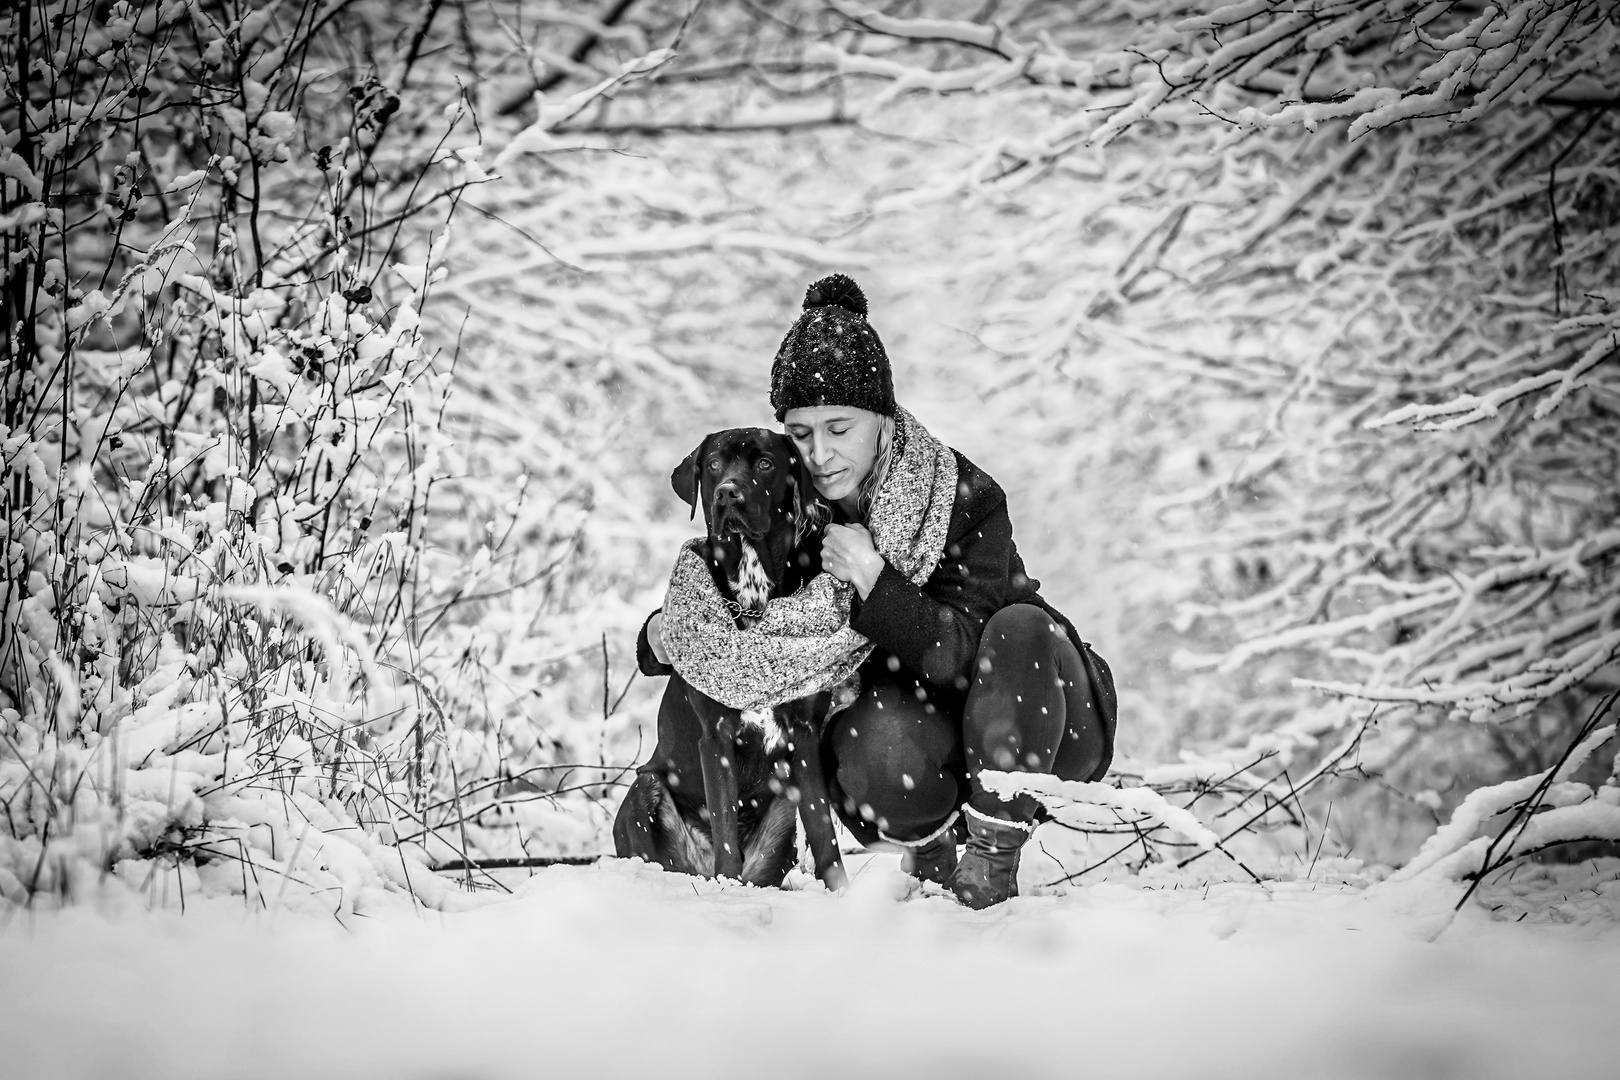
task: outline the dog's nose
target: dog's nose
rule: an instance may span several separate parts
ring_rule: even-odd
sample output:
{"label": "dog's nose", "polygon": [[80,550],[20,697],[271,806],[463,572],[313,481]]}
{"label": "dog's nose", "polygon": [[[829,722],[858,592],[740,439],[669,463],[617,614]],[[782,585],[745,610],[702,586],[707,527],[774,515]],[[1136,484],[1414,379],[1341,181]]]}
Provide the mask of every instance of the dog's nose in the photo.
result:
{"label": "dog's nose", "polygon": [[735,483],[727,482],[718,487],[715,494],[716,505],[722,505],[728,503],[738,503],[744,501],[744,493]]}

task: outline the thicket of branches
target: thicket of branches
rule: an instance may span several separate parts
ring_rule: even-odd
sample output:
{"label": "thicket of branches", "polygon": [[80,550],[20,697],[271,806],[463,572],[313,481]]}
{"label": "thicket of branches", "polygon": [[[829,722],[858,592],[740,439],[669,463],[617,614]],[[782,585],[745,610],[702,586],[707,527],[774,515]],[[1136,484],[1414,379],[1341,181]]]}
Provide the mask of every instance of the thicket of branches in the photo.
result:
{"label": "thicket of branches", "polygon": [[397,16],[383,4],[84,3],[31,0],[8,9],[0,36],[4,252],[4,551],[0,566],[0,893],[12,898],[94,889],[94,876],[114,871],[183,891],[198,876],[235,880],[249,897],[282,896],[292,880],[338,911],[357,903],[356,860],[405,885],[411,865],[384,844],[424,837],[463,786],[447,753],[451,725],[411,657],[420,644],[425,513],[446,444],[439,425],[451,360],[424,343],[420,318],[443,253],[445,223],[475,173],[469,115],[456,103],[413,101],[410,81],[434,7]]}
{"label": "thicket of branches", "polygon": [[[1362,1],[1234,4],[828,3],[779,9],[725,55],[682,64],[574,121],[581,130],[680,133],[859,125],[879,132],[908,96],[971,95],[998,102],[1005,133],[980,144],[973,165],[889,202],[888,210],[959,198],[990,198],[1040,215],[985,296],[979,327],[1008,380],[1055,377],[1086,393],[1090,369],[1123,352],[1186,377],[1197,394],[1249,403],[1260,422],[1232,444],[1198,457],[1207,481],[1157,502],[1172,555],[1220,556],[1210,596],[1182,605],[1181,627],[1223,647],[1184,650],[1181,667],[1242,679],[1254,700],[1199,733],[1210,762],[1238,773],[1266,755],[1329,759],[1355,738],[1357,773],[1431,811],[1455,804],[1480,782],[1546,770],[1579,739],[1590,704],[1613,684],[1620,653],[1620,468],[1616,238],[1620,235],[1620,11],[1593,0],[1537,0],[1506,4]],[[1068,214],[1057,192],[1090,183],[1111,188],[1109,207]],[[1124,233],[1128,255],[1099,273],[1090,240]],[[1290,803],[1286,768],[1273,776],[1278,807]],[[1130,171],[1109,155],[1135,149]],[[1372,715],[1376,738],[1358,739]]]}
{"label": "thicket of branches", "polygon": [[[1620,836],[1612,802],[1572,776],[1609,730],[1587,706],[1614,682],[1620,635],[1615,266],[1620,221],[1615,6],[1591,2],[1192,4],[1010,2],[576,5],[166,2],[96,5],[34,1],[6,13],[0,159],[6,359],[0,649],[0,894],[72,893],[84,873],[235,876],[246,895],[279,897],[282,882],[353,904],[348,859],[406,887],[427,888],[418,855],[513,853],[544,824],[513,809],[575,783],[597,798],[613,772],[578,724],[549,733],[532,707],[545,691],[569,714],[613,716],[627,688],[602,636],[665,537],[603,476],[635,467],[613,436],[648,420],[626,388],[654,386],[696,403],[738,324],[778,320],[769,289],[806,267],[845,268],[865,236],[949,219],[953,204],[1006,210],[1007,242],[946,274],[976,281],[969,331],[989,362],[986,418],[1032,379],[1070,390],[1077,409],[1128,365],[1171,375],[1158,395],[1131,400],[1105,447],[1047,446],[1050,467],[1130,482],[1129,432],[1236,410],[1240,430],[1197,444],[1194,485],[1149,500],[1162,559],[1211,569],[1204,590],[1181,610],[1189,668],[1223,705],[1189,719],[1183,764],[1122,768],[1117,790],[1041,792],[1074,827],[1119,834],[1122,858],[1187,860],[1257,823],[1305,824],[1301,790],[1404,792],[1432,811],[1464,803],[1447,845],[1533,810],[1539,839]],[[845,212],[850,244],[795,235],[791,205],[747,216],[680,185],[593,190],[590,155],[645,136],[761,137],[848,127],[913,140],[911,105],[930,94],[983,104],[964,165]],[[514,246],[442,277],[450,212],[488,224]],[[478,192],[477,142],[499,121],[505,188]],[[458,342],[481,356],[447,398],[451,360],[427,342]],[[670,259],[666,269],[602,274],[602,260]],[[527,308],[523,274],[545,281],[545,304]],[[632,238],[595,228],[597,214],[635,224]],[[695,311],[698,295],[728,296],[725,311]],[[1473,786],[1522,779],[1467,802]]]}
{"label": "thicket of branches", "polygon": [[[1247,3],[1169,11],[1097,4],[1058,35],[1054,8],[1028,5],[999,22],[893,18],[837,0],[843,17],[886,42],[882,50],[855,43],[833,57],[839,68],[933,91],[1024,82],[1077,89],[1056,125],[988,147],[968,182],[1007,190],[1132,131],[1145,141],[1198,129],[1194,151],[1166,168],[1159,211],[1107,288],[1060,326],[1058,352],[1078,337],[1176,340],[1175,329],[1199,325],[1200,345],[1173,349],[1196,371],[1266,403],[1270,414],[1238,465],[1174,508],[1208,527],[1246,575],[1237,598],[1187,606],[1183,617],[1231,627],[1239,641],[1221,653],[1183,656],[1185,667],[1309,671],[1296,685],[1340,696],[1342,704],[1226,736],[1240,753],[1301,750],[1377,711],[1379,736],[1360,762],[1399,787],[1427,789],[1457,761],[1458,721],[1502,731],[1503,771],[1547,767],[1573,737],[1585,704],[1613,684],[1620,653],[1620,384],[1619,380],[1620,92],[1620,8],[1604,3]],[[1143,21],[1120,51],[1083,48],[1133,14]],[[1620,835],[1608,818],[1575,822],[1567,839]]]}
{"label": "thicket of branches", "polygon": [[[197,889],[238,893],[254,906],[298,903],[351,911],[382,882],[436,903],[454,899],[426,868],[447,860],[598,849],[615,775],[634,762],[635,731],[605,731],[626,693],[626,644],[601,633],[625,620],[622,591],[640,587],[651,536],[632,494],[601,483],[605,442],[640,419],[616,399],[649,370],[691,395],[700,384],[647,345],[647,313],[580,272],[598,212],[614,213],[616,193],[592,188],[592,157],[546,131],[660,61],[648,40],[671,41],[682,22],[674,4],[648,30],[566,8],[515,3],[394,5],[358,0],[29,5],[6,14],[2,221],[6,240],[5,616],[0,686],[0,895],[29,901],[86,896],[110,873],[171,904]],[[544,313],[502,291],[536,254],[555,287]],[[501,163],[517,176],[493,194],[479,160],[486,135],[505,143],[519,126],[527,140]],[[454,255],[451,216],[500,248]],[[548,116],[534,116],[535,93],[560,87]],[[676,206],[665,190],[652,214],[667,220]],[[492,133],[501,113],[529,111]]]}

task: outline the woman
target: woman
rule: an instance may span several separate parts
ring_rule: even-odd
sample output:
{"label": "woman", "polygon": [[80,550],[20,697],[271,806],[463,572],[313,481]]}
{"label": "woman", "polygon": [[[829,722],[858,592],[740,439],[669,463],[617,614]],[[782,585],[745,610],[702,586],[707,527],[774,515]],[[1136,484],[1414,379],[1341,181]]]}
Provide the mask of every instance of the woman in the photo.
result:
{"label": "woman", "polygon": [[[1111,679],[1102,668],[1096,693],[1074,628],[1042,599],[1017,553],[1004,493],[989,475],[934,439],[895,401],[889,362],[858,286],[841,274],[810,285],[800,316],[786,334],[772,368],[771,404],[833,513],[823,538],[823,568],[835,583],[828,604],[847,604],[847,625],[822,635],[801,655],[825,658],[824,642],[857,642],[859,695],[829,721],[822,747],[839,815],[863,843],[886,841],[904,848],[907,872],[946,885],[962,902],[979,909],[1014,896],[1020,849],[1033,830],[1039,805],[1027,794],[1005,801],[979,785],[980,770],[1046,772],[1071,780],[1098,780],[1108,769],[1113,747]],[[723,620],[695,618],[672,601],[681,578],[679,563],[669,602],[644,625],[637,651],[647,674],[675,674],[670,658],[699,689],[716,694],[694,676],[714,635],[733,633]],[[660,725],[690,709],[674,678],[664,696]],[[844,677],[837,664],[818,658],[810,687],[823,689]],[[768,668],[799,643],[773,638]],[[770,601],[770,613],[813,591],[810,585],[796,597]],[[774,701],[804,691],[805,684],[776,692]],[[966,849],[958,859],[957,838],[965,834]]]}

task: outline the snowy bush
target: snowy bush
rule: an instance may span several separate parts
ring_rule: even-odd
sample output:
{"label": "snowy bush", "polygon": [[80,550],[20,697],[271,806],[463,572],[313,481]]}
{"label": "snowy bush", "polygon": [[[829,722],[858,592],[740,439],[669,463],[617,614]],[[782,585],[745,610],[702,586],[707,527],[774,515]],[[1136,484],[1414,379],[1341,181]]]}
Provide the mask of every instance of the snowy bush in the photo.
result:
{"label": "snowy bush", "polygon": [[410,884],[409,857],[392,844],[433,827],[429,808],[458,787],[449,750],[456,733],[411,662],[426,502],[444,468],[439,430],[450,362],[423,345],[421,314],[443,257],[446,218],[477,174],[458,104],[437,115],[407,104],[411,125],[436,131],[400,157],[389,149],[414,55],[404,51],[382,79],[346,38],[360,21],[388,25],[387,7],[167,3],[79,5],[32,0],[4,14],[4,65],[23,74],[3,108],[5,366],[0,581],[0,895],[73,897],[110,870],[144,886],[172,870],[255,898],[309,893],[331,910],[352,909],[367,883]]}

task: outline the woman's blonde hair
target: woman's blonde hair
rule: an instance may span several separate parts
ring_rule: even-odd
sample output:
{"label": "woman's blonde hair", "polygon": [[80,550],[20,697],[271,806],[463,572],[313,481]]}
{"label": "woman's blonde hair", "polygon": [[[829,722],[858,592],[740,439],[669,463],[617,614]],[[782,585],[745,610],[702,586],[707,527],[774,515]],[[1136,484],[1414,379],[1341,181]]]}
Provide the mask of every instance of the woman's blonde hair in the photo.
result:
{"label": "woman's blonde hair", "polygon": [[829,504],[815,491],[814,487],[805,482],[795,485],[795,504],[794,515],[795,527],[794,546],[798,546],[806,535],[819,534],[832,519],[832,510]]}
{"label": "woman's blonde hair", "polygon": [[872,468],[858,488],[860,516],[862,523],[867,523],[872,505],[885,480],[891,467],[895,444],[896,423],[893,416],[881,415],[878,436],[878,449]]}

